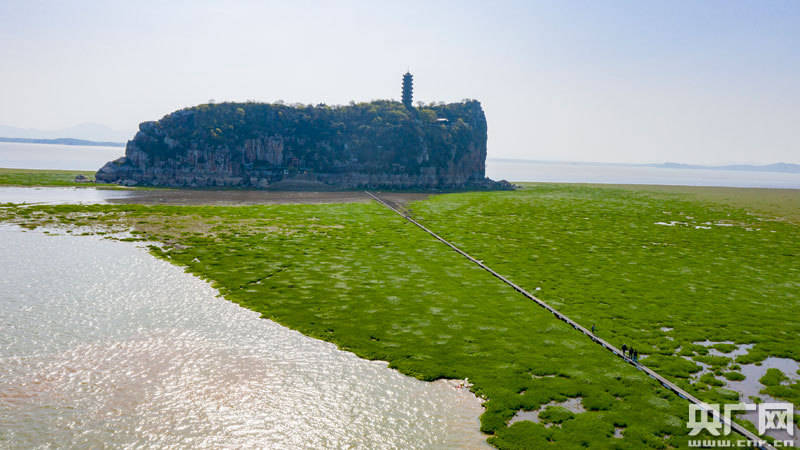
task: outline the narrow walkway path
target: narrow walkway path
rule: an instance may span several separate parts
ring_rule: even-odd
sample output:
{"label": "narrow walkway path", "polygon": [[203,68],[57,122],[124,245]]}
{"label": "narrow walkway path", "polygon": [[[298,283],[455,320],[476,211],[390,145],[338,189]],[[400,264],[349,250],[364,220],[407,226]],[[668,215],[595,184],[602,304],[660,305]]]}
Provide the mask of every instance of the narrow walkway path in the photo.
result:
{"label": "narrow walkway path", "polygon": [[758,448],[770,450],[777,450],[772,446],[739,424],[727,419],[720,413],[654,371],[634,361],[623,354],[621,350],[604,340],[551,306],[485,265],[482,261],[478,260],[418,222],[408,215],[371,192],[365,191],[371,198],[393,211],[480,267],[505,283],[518,292],[550,312],[556,317],[586,335],[596,343],[602,346],[657,381],[667,389],[708,411],[722,423],[729,424],[730,428],[756,444]]}

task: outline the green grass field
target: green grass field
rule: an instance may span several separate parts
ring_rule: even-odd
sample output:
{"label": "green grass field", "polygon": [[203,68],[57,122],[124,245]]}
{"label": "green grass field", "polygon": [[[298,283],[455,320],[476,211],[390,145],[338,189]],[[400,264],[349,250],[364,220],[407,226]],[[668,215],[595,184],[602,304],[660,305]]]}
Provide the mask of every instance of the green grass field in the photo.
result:
{"label": "green grass field", "polygon": [[[791,218],[797,217],[798,191],[709,188],[609,187],[565,185],[530,185],[516,192],[455,194],[414,203],[410,207],[417,218],[443,236],[528,290],[538,289],[537,295],[587,327],[596,324],[601,335],[617,345],[630,344],[648,356],[643,362],[707,401],[722,401],[731,394],[714,386],[714,376],[705,377],[705,382],[689,383],[689,376],[701,368],[692,361],[711,365],[718,381],[724,373],[736,378],[736,364],[759,362],[769,355],[800,360],[800,321],[796,312],[800,306],[800,228]],[[735,359],[709,356],[706,348],[693,343],[707,339],[755,345],[748,353]],[[800,407],[796,386],[780,395]]]}
{"label": "green grass field", "polygon": [[[589,185],[593,187],[619,189],[631,191],[642,191],[654,195],[660,194],[666,198],[697,200],[702,202],[713,203],[729,206],[738,209],[742,209],[766,219],[791,222],[800,226],[800,189],[735,188],[729,187],[702,187],[680,186],[638,185]],[[529,182],[522,185],[533,186]]]}
{"label": "green grass field", "polygon": [[77,175],[83,175],[92,180],[94,180],[95,171],[56,170],[16,169],[0,168],[0,185],[23,186],[86,186],[88,185],[95,186],[95,183],[78,183],[74,181]]}
{"label": "green grass field", "polygon": [[[403,219],[377,204],[331,204],[231,207],[98,205],[20,206],[0,205],[0,218],[32,227],[39,225],[125,229],[134,228],[137,236],[167,244],[152,252],[211,282],[225,297],[307,335],[330,341],[365,358],[386,360],[399,371],[422,379],[469,378],[475,392],[486,399],[481,428],[499,448],[666,448],[687,446],[687,402],[682,400]],[[788,220],[768,220],[747,211],[682,193],[577,186],[535,185],[520,191],[449,194],[410,204],[413,213],[434,230],[586,326],[596,325],[600,335],[617,345],[632,344],[649,357],[642,361],[707,401],[734,400],[710,379],[692,384],[687,377],[698,368],[693,361],[709,362],[719,374],[737,372],[731,361],[710,357],[691,342],[707,339],[756,344],[739,362],[756,361],[770,355],[800,359],[796,342],[800,327],[797,318],[800,227]],[[559,407],[549,407],[540,416],[542,424],[523,421],[507,427],[507,422],[518,410],[534,410],[547,403],[580,397],[587,412],[573,414]],[[774,374],[768,380],[778,396],[791,398],[794,387],[773,383]],[[623,438],[613,436],[617,427]]]}

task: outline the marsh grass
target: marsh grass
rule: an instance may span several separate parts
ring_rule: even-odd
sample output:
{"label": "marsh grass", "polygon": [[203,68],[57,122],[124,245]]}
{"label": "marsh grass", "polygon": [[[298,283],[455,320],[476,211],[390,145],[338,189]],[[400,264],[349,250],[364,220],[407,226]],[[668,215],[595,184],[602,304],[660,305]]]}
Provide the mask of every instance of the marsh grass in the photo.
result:
{"label": "marsh grass", "polygon": [[4,168],[0,168],[0,185],[23,186],[95,186],[95,183],[76,183],[74,180],[77,175],[85,175],[88,179],[94,180],[95,171],[61,170],[12,169]]}
{"label": "marsh grass", "polygon": [[[0,209],[5,219],[27,224],[73,226],[76,219],[93,224],[99,230],[136,229],[132,238],[164,243],[150,251],[209,281],[226,298],[307,335],[332,342],[364,358],[390,361],[390,366],[419,379],[468,378],[474,392],[486,400],[480,428],[493,435],[490,442],[502,448],[539,448],[548,445],[574,449],[587,444],[628,448],[679,446],[685,443],[686,403],[478,268],[378,204],[337,204],[333,205],[284,205],[245,207],[199,207],[116,205],[73,205],[10,207]],[[581,397],[587,412],[553,418],[560,426],[519,422],[507,427],[507,422],[518,410],[535,410],[548,403]],[[624,440],[614,438],[614,423],[627,426]]]}
{"label": "marsh grass", "polygon": [[[645,192],[653,198],[660,198],[684,200],[693,200],[741,209],[765,218],[790,222],[800,225],[800,189],[745,188],[731,187],[655,185],[574,184],[562,186],[582,186],[603,189],[612,189],[636,192]],[[552,184],[532,183],[517,183],[526,188],[538,186],[552,186]]]}
{"label": "marsh grass", "polygon": [[[731,201],[731,195],[742,190],[665,187],[613,187],[532,184],[517,192],[452,194],[410,204],[419,220],[507,277],[536,294],[588,328],[595,323],[600,335],[618,346],[626,344],[649,356],[643,362],[708,402],[730,401],[731,393],[718,388],[726,370],[734,369],[736,363],[754,363],[771,356],[800,359],[800,321],[796,312],[800,302],[800,227],[791,219],[798,217],[797,198],[780,206],[772,201],[786,197],[790,191],[777,190],[765,202],[772,213],[764,214],[757,203],[758,195],[769,195],[761,190]],[[706,340],[754,344],[748,353],[735,358],[709,355],[707,348],[693,343]],[[772,389],[774,395],[797,403],[797,396],[786,389]],[[711,372],[696,379],[690,377],[702,369],[697,363],[707,364]],[[732,351],[736,345],[718,344],[712,347],[724,353]]]}
{"label": "marsh grass", "polygon": [[[209,281],[224,297],[305,334],[334,343],[365,358],[389,361],[391,367],[420,379],[469,378],[472,390],[486,400],[480,428],[491,435],[490,443],[502,448],[662,448],[687,446],[687,403],[401,218],[377,204],[222,206],[68,205],[18,207],[0,204],[0,218],[28,226],[61,226],[84,232],[87,226],[101,233],[134,230],[127,239],[161,242],[150,251]],[[730,358],[710,355],[708,348],[693,343],[707,339],[757,344],[737,361],[754,362],[769,355],[796,357],[797,320],[780,309],[797,304],[797,230],[791,223],[765,221],[728,207],[638,192],[585,187],[539,186],[516,192],[447,194],[411,204],[412,211],[432,228],[505,275],[545,299],[613,343],[633,345],[647,356],[646,363],[710,401],[735,401],[736,394],[717,385],[735,366]],[[506,425],[516,412],[580,397],[586,412],[547,411],[542,424],[524,421]],[[689,225],[697,221],[730,224],[701,230]],[[713,371],[697,378],[700,360],[709,364]],[[688,225],[654,225],[675,220]]]}
{"label": "marsh grass", "polygon": [[[165,188],[139,186],[133,187],[129,187],[106,183],[95,183],[95,171],[69,170],[52,170],[4,168],[0,168],[0,186],[21,186],[32,187],[36,186],[49,187],[90,187],[102,189],[137,190],[156,190]],[[83,175],[88,178],[89,182],[75,182],[75,177],[79,175]]]}

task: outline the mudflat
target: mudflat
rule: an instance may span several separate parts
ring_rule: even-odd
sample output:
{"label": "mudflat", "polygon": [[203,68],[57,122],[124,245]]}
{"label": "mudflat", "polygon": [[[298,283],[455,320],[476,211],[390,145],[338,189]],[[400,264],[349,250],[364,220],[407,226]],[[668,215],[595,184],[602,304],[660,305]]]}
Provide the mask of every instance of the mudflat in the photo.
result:
{"label": "mudflat", "polygon": [[[133,190],[124,198],[109,199],[109,203],[126,204],[179,205],[208,205],[225,206],[271,204],[313,204],[336,203],[364,203],[372,200],[362,191],[277,191],[255,190],[201,190],[179,189],[155,189],[153,190]],[[389,192],[382,195],[396,202],[403,203],[425,199],[431,194],[423,193],[415,193]]]}

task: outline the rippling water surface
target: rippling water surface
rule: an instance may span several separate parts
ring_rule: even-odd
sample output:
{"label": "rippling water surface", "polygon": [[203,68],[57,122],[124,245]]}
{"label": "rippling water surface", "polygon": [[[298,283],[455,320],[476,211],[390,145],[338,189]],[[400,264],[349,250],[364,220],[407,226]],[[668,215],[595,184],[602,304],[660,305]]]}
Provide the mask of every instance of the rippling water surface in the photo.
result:
{"label": "rippling water surface", "polygon": [[308,338],[216,296],[217,292],[206,283],[151,255],[136,245],[83,236],[53,236],[0,225],[0,368],[0,447],[28,447],[51,444],[63,447],[132,446],[320,447],[409,448],[479,447],[486,445],[479,429],[480,401],[451,382],[426,383],[402,375],[382,363],[363,360],[328,343]]}
{"label": "rippling water surface", "polygon": [[136,193],[145,191],[119,190],[113,189],[98,189],[87,187],[28,187],[0,186],[0,203],[57,204],[101,204],[110,203],[114,200],[123,201]]}

